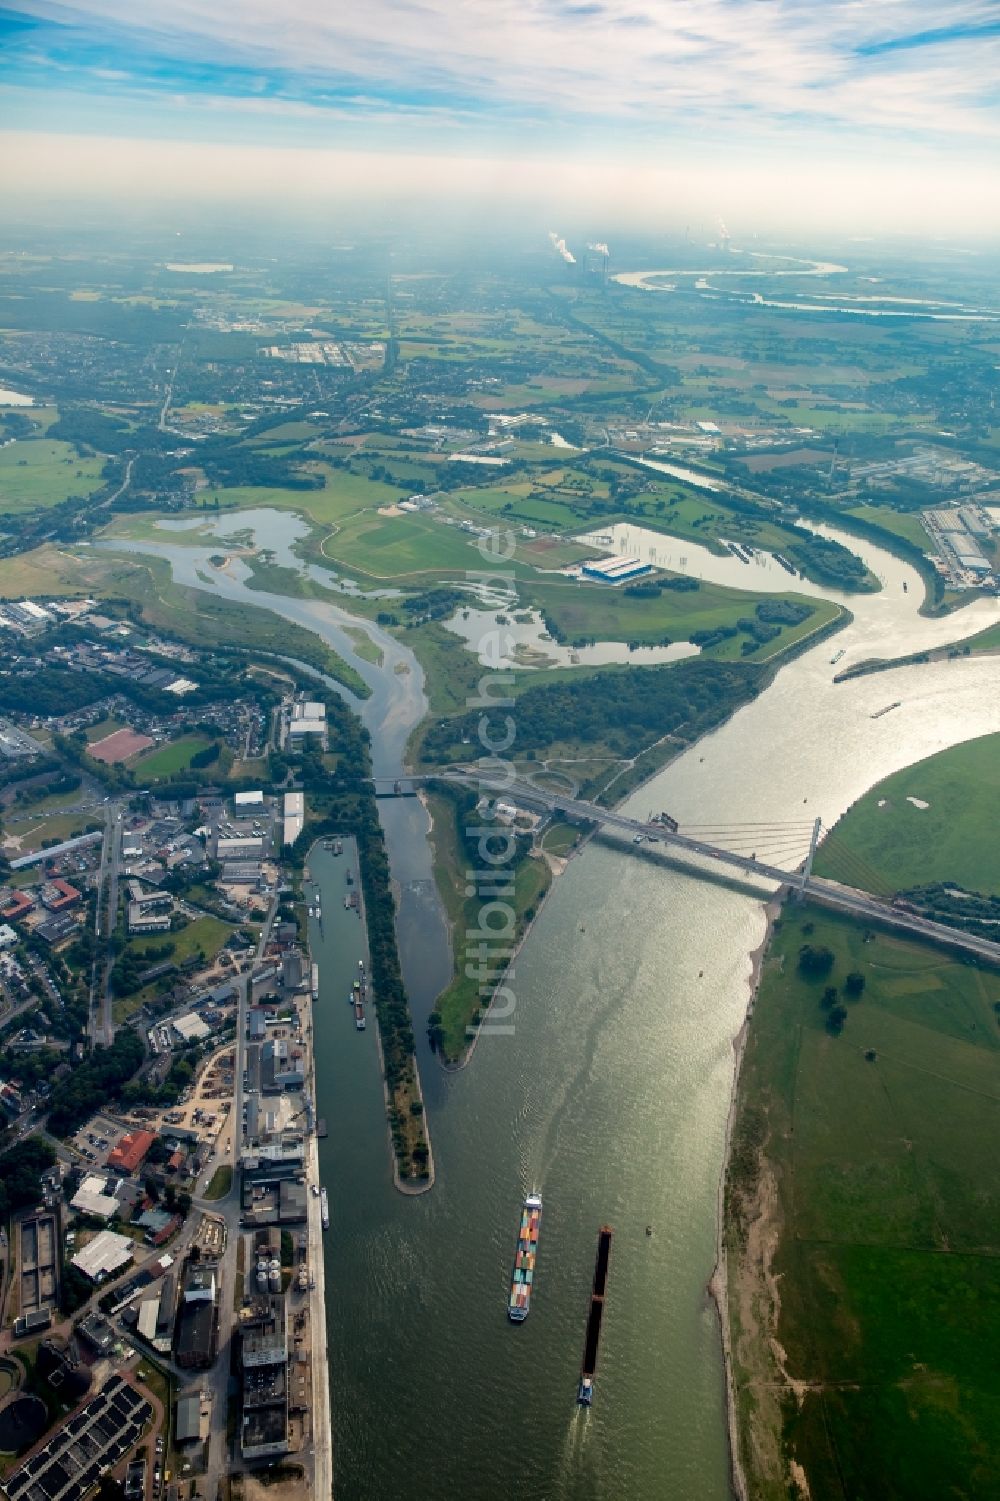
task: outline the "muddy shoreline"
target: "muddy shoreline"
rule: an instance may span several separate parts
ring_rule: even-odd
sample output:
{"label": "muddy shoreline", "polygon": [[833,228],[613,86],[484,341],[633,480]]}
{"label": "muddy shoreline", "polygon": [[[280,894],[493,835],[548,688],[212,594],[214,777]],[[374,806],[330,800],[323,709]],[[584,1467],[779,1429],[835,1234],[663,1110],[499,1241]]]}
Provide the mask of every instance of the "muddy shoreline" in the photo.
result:
{"label": "muddy shoreline", "polygon": [[729,1304],[728,1261],[726,1242],[725,1191],[737,1111],[742,1064],[761,977],[763,962],[770,944],[775,924],[788,893],[788,887],[780,889],[765,905],[766,927],[762,941],[751,954],[751,972],[749,977],[747,1008],[740,1028],[733,1040],[733,1071],[726,1125],[723,1160],[717,1192],[717,1234],[716,1263],[707,1291],[714,1302],[719,1320],[723,1352],[732,1485],[738,1501],[748,1501],[748,1489],[739,1446]]}

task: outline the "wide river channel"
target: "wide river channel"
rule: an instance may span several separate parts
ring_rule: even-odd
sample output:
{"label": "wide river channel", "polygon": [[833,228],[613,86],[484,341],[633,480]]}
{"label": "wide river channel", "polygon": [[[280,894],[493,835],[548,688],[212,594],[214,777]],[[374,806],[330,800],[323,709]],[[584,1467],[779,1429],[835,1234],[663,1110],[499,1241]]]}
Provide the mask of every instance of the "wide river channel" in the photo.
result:
{"label": "wide river channel", "polygon": [[[715,1261],[717,1201],[733,1072],[733,1042],[747,1005],[752,953],[766,931],[760,896],[670,869],[652,854],[592,843],[556,882],[516,964],[513,1029],[484,1033],[469,1068],[445,1075],[422,1042],[422,1023],[449,971],[444,920],[431,882],[424,810],[409,798],[381,803],[400,907],[400,949],[421,1045],[420,1063],[437,1171],[434,1190],[410,1199],[392,1189],[373,1031],[356,1034],[345,998],[362,948],[359,923],[343,906],[346,861],[318,850],[310,866],[324,893],[324,934],[313,933],[322,979],[315,1020],[319,1109],[330,1130],[319,1151],[333,1219],[325,1244],[336,1495],[343,1501],[539,1498],[608,1501],[726,1501],[731,1487],[717,1314],[705,1291]],[[833,683],[834,674],[854,660],[944,645],[1000,619],[998,602],[986,599],[940,622],[920,618],[921,582],[910,567],[868,545],[845,538],[884,582],[881,593],[846,600],[855,622],[784,667],[768,690],[630,799],[636,812],[664,808],[690,824],[834,820],[881,776],[952,743],[1000,728],[1000,658],[963,658]],[[177,580],[267,608],[317,631],[355,664],[375,690],[359,709],[373,734],[377,770],[390,771],[424,703],[420,668],[401,644],[363,622],[386,653],[381,669],[352,656],[341,609],[330,604],[245,590],[238,568],[210,580],[209,547],[132,543],[170,559]],[[616,1229],[594,1407],[585,1413],[574,1404],[598,1226],[605,1221]],[[534,1186],[545,1196],[536,1286],[529,1320],[511,1327],[505,1309],[520,1200]],[[872,713],[898,699],[900,707],[875,720]]]}

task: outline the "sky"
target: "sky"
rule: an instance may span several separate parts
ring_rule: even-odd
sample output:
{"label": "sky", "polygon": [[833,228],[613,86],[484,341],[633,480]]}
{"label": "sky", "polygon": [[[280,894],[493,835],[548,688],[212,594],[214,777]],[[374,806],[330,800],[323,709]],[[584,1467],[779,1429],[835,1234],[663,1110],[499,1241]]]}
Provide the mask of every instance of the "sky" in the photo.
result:
{"label": "sky", "polygon": [[1000,0],[691,0],[186,0],[0,0],[0,181],[9,191],[228,194],[480,194],[545,201],[560,209],[589,198],[600,209],[662,215],[713,212],[726,217],[817,214],[852,224],[996,231],[1000,222]]}

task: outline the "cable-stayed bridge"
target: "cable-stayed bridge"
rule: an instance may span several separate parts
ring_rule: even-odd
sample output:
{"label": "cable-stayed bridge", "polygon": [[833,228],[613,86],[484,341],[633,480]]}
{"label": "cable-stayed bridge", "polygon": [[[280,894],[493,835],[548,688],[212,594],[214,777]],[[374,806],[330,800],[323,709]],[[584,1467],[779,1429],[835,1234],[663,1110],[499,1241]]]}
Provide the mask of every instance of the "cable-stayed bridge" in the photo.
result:
{"label": "cable-stayed bridge", "polygon": [[[586,821],[631,839],[634,846],[661,845],[673,855],[690,857],[690,874],[708,879],[735,871],[789,887],[819,903],[999,964],[1000,943],[926,918],[909,906],[900,906],[879,875],[816,820],[679,826],[665,814],[637,818],[578,798],[539,787],[520,779],[492,778],[479,772],[454,767],[432,774],[402,779],[411,786],[436,780],[452,781],[533,812],[556,812],[573,821]],[[813,858],[820,842],[847,879],[838,881],[813,874]]]}

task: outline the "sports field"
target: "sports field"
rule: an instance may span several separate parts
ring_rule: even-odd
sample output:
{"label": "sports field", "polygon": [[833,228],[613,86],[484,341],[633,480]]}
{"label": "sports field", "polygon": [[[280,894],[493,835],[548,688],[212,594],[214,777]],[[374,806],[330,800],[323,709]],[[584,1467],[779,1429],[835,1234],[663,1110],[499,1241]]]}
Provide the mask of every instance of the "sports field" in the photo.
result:
{"label": "sports field", "polygon": [[154,744],[153,739],[126,727],[114,731],[89,745],[88,752],[93,759],[109,764],[117,764],[125,761]]}
{"label": "sports field", "polygon": [[211,743],[205,736],[193,734],[183,736],[151,752],[137,761],[134,768],[140,777],[153,779],[168,776],[175,772],[187,770],[190,766],[192,756],[204,749]]}

